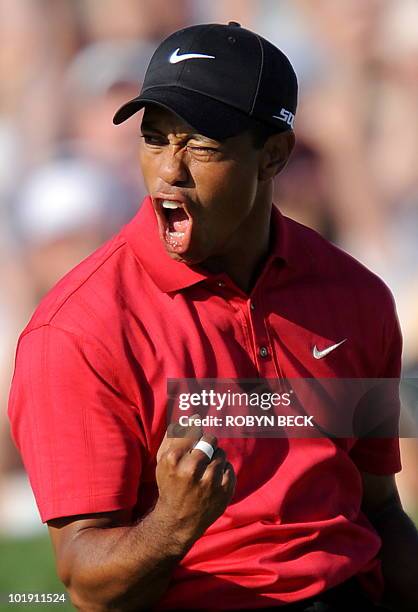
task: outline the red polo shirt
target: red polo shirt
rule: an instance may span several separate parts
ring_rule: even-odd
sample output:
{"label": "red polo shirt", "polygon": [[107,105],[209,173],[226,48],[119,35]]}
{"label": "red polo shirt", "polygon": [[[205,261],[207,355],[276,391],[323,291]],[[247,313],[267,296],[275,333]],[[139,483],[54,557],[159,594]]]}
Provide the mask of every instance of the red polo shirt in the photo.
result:
{"label": "red polo shirt", "polygon": [[[160,245],[150,199],[146,199],[137,216],[115,237],[63,278],[41,303],[20,339],[9,409],[13,435],[22,455],[43,521],[58,517],[134,507],[139,517],[155,502],[155,457],[166,428],[166,378],[325,378],[398,377],[400,369],[401,340],[392,298],[382,281],[346,254],[309,229],[281,215],[274,207],[272,219],[273,247],[252,294],[246,296],[225,274],[213,275],[171,260]],[[376,595],[381,587],[380,566],[376,556],[382,542],[360,510],[362,493],[359,469],[381,475],[400,471],[398,440],[333,441],[327,438],[307,439],[234,439],[219,440],[238,476],[234,501],[192,548],[176,570],[160,609],[227,609],[262,608],[310,597],[357,574]],[[328,347],[344,338],[348,340],[324,359],[312,359],[312,347]]]}

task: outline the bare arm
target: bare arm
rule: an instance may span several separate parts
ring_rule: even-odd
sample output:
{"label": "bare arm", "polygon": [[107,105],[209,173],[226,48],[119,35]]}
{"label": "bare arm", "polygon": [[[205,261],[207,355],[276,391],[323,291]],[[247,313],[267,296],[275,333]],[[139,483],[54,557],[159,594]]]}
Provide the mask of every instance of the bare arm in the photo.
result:
{"label": "bare arm", "polygon": [[379,534],[382,540],[382,548],[380,554],[385,585],[385,603],[393,610],[397,612],[413,612],[418,610],[418,532],[412,521],[403,510],[398,493],[394,476],[380,476],[364,473],[362,475],[364,491],[363,498],[363,509]]}
{"label": "bare arm", "polygon": [[198,450],[190,451],[196,439],[186,438],[180,439],[166,438],[160,450],[156,473],[159,490],[159,498],[155,507],[147,516],[136,523],[132,522],[130,510],[117,512],[57,519],[48,522],[56,556],[58,573],[68,590],[74,605],[81,610],[91,611],[114,610],[126,611],[135,610],[147,610],[157,603],[167,589],[173,570],[193,544],[216,519],[223,513],[233,494],[235,483],[234,473],[222,450],[218,448],[210,464],[205,454]]}
{"label": "bare arm", "polygon": [[172,571],[188,549],[187,544],[171,537],[168,525],[156,509],[143,520],[135,525],[127,523],[126,511],[52,520],[48,524],[56,555],[58,574],[70,593],[72,604],[82,610],[136,610],[147,609],[163,595],[168,585]]}

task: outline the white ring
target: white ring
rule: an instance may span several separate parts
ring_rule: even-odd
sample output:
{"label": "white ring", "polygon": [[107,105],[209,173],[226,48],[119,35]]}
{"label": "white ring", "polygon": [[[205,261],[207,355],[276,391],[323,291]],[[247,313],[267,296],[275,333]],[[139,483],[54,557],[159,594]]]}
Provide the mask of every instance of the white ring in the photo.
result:
{"label": "white ring", "polygon": [[195,446],[194,445],[193,450],[197,449],[200,450],[206,454],[209,459],[210,462],[212,458],[215,451],[212,445],[203,440],[199,440]]}

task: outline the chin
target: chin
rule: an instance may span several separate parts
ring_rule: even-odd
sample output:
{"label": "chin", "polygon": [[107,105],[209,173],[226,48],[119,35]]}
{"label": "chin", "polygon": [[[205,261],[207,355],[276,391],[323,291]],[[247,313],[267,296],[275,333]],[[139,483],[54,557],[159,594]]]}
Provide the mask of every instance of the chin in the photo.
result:
{"label": "chin", "polygon": [[197,265],[204,261],[204,258],[200,258],[195,256],[191,253],[183,252],[185,253],[180,253],[169,250],[165,250],[171,259],[178,262],[183,263],[187,265]]}

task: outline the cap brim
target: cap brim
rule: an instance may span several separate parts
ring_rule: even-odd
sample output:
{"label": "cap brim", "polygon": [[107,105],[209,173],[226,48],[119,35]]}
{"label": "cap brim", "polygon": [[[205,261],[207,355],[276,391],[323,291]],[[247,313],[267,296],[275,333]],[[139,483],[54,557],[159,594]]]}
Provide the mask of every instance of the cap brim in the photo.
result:
{"label": "cap brim", "polygon": [[113,123],[117,125],[125,121],[148,104],[156,104],[173,112],[178,115],[201,134],[217,140],[222,140],[238,134],[248,129],[254,121],[250,117],[241,111],[219,101],[199,93],[174,86],[161,88],[157,87],[147,89],[144,93],[126,103],[118,109],[113,118]]}

